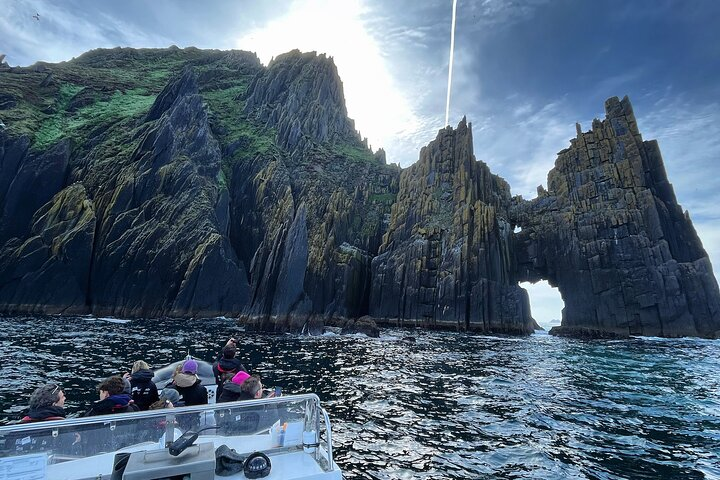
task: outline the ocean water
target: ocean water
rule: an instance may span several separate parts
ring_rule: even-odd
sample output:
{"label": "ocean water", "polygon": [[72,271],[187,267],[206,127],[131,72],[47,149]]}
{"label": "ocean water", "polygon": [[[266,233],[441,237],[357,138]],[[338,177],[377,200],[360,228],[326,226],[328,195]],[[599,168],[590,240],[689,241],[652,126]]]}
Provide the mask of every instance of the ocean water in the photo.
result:
{"label": "ocean water", "polygon": [[67,411],[82,412],[96,397],[95,387],[103,377],[128,371],[134,359],[143,359],[157,368],[179,359],[188,352],[209,362],[231,334],[240,340],[240,354],[249,370],[262,376],[264,385],[281,385],[286,393],[314,392],[319,395],[333,422],[335,458],[347,479],[477,479],[489,478],[577,479],[720,479],[720,341],[645,338],[626,341],[580,341],[551,337],[542,333],[524,339],[414,330],[383,330],[380,340],[357,335],[291,336],[265,336],[241,333],[231,320],[181,321],[126,321],[108,318],[13,317],[0,319],[0,424],[19,418],[35,385],[48,380],[62,383],[68,398]]}

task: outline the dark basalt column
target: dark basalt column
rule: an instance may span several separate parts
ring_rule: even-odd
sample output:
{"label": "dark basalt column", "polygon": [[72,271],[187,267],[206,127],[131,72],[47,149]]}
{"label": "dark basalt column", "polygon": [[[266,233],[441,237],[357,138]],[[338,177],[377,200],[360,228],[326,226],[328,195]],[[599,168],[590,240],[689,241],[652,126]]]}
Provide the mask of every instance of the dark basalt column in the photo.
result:
{"label": "dark basalt column", "polygon": [[433,327],[449,327],[473,331],[527,334],[533,331],[534,322],[530,315],[527,293],[517,285],[512,275],[511,228],[506,218],[511,202],[509,185],[502,179],[491,174],[487,165],[474,159],[471,126],[463,119],[457,129],[447,128],[440,131],[436,139],[421,150],[419,161],[402,172],[397,200],[393,206],[390,226],[379,254],[372,262],[372,286],[370,298],[370,315],[384,323]]}
{"label": "dark basalt column", "polygon": [[548,174],[548,191],[540,189],[538,198],[528,202],[516,197],[511,220],[523,230],[515,236],[516,276],[519,281],[545,279],[558,288],[565,303],[561,327],[557,327],[550,333],[577,336],[638,335],[671,337],[680,336],[696,336],[716,338],[720,335],[720,296],[711,265],[687,213],[681,210],[665,172],[661,155],[656,141],[642,141],[629,100],[613,97],[606,102],[606,120],[594,120],[591,131],[582,133],[578,124],[577,137],[571,141],[571,146],[559,153],[555,166]]}

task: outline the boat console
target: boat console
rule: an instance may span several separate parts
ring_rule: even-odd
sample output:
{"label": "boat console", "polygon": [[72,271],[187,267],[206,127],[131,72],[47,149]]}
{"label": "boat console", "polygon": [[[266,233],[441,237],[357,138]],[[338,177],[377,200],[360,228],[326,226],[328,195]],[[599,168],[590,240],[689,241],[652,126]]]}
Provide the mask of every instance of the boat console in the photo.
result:
{"label": "boat console", "polygon": [[143,480],[176,479],[205,480],[222,478],[237,479],[253,478],[330,480],[343,478],[341,472],[333,460],[331,427],[328,416],[314,393],[226,403],[13,425],[0,427],[0,478],[68,480]]}

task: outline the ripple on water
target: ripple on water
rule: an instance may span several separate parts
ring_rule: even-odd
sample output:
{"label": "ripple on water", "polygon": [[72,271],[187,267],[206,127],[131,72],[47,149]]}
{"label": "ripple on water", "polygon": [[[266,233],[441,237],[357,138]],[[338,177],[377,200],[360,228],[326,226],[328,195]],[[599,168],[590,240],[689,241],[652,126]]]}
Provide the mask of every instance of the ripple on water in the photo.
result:
{"label": "ripple on water", "polygon": [[68,411],[81,413],[96,396],[95,387],[103,377],[128,371],[134,360],[143,358],[156,368],[181,358],[188,352],[199,358],[210,361],[229,336],[240,339],[240,356],[251,371],[262,376],[264,385],[282,385],[285,392],[317,392],[333,419],[335,454],[348,479],[588,478],[597,479],[646,478],[720,478],[720,376],[720,342],[689,339],[650,339],[586,342],[535,334],[528,339],[402,330],[384,330],[379,340],[358,335],[291,336],[262,336],[241,332],[230,320],[219,318],[206,321],[120,321],[90,318],[2,318],[5,334],[0,342],[0,422],[19,418],[33,388],[41,381],[60,381],[66,390]]}

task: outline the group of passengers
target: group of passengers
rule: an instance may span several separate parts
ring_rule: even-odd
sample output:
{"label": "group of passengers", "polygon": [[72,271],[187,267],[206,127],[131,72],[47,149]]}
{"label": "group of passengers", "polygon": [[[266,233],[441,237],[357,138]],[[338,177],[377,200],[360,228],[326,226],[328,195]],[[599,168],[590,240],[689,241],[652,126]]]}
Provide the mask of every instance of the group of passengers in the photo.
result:
{"label": "group of passengers", "polygon": [[[156,385],[153,381],[154,373],[145,361],[139,360],[134,362],[131,372],[121,376],[112,376],[101,382],[98,386],[99,397],[82,416],[102,415],[207,404],[208,400],[208,392],[198,375],[198,362],[192,359],[187,359],[177,367],[170,382],[159,393]],[[259,377],[250,375],[237,356],[237,342],[232,337],[223,348],[213,366],[213,371],[217,387],[216,399],[218,403],[259,398],[263,396],[262,384]],[[64,408],[66,397],[59,384],[49,383],[36,388],[30,397],[28,413],[19,421],[24,423],[66,419],[66,414]],[[73,446],[80,441],[80,436],[76,434],[70,440]],[[196,415],[188,418],[193,420],[193,425],[198,420]],[[198,426],[187,424],[187,428]],[[274,396],[273,392],[266,396]]]}

